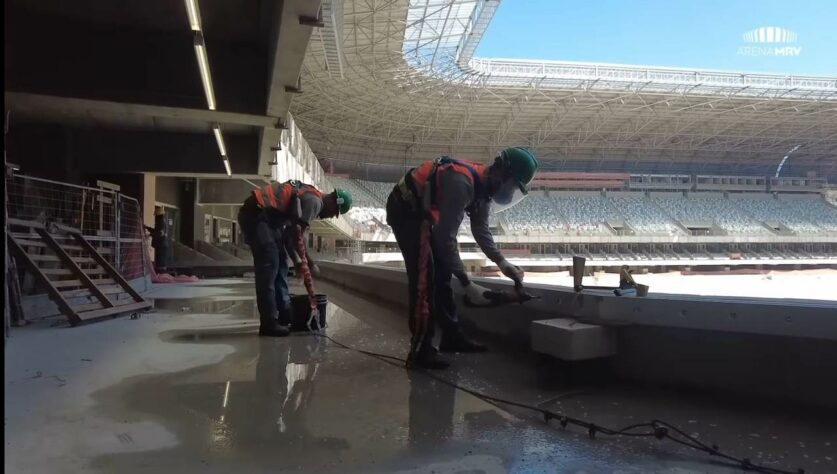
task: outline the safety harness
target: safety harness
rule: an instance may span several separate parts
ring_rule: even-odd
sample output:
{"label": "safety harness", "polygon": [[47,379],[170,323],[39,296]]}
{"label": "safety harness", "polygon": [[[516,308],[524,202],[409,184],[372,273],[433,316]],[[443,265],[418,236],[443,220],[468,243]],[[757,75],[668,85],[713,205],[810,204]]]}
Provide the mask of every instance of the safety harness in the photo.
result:
{"label": "safety harness", "polygon": [[[481,196],[482,183],[479,173],[475,168],[476,163],[469,163],[443,156],[410,170],[399,182],[397,186],[402,199],[410,205],[413,211],[421,216],[419,239],[419,250],[417,292],[417,299],[414,319],[415,323],[410,352],[407,358],[407,367],[411,367],[415,356],[421,348],[427,333],[430,308],[428,289],[430,276],[429,271],[432,255],[431,236],[432,226],[438,223],[439,213],[437,205],[438,199],[438,172],[440,168],[459,167],[467,171],[475,188],[474,202]],[[424,182],[416,182],[417,174],[420,180],[424,174]]]}

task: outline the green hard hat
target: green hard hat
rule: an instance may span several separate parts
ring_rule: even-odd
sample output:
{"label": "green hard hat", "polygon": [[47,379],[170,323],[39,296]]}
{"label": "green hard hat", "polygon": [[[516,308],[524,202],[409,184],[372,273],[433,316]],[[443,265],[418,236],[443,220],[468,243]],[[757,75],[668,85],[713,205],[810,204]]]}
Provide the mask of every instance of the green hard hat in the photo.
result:
{"label": "green hard hat", "polygon": [[335,196],[338,209],[340,214],[345,214],[351,209],[352,203],[352,197],[350,193],[346,190],[336,188],[334,191]]}
{"label": "green hard hat", "polygon": [[513,176],[520,184],[524,186],[531,182],[539,166],[537,159],[528,149],[521,147],[511,147],[503,150],[500,155],[505,170]]}

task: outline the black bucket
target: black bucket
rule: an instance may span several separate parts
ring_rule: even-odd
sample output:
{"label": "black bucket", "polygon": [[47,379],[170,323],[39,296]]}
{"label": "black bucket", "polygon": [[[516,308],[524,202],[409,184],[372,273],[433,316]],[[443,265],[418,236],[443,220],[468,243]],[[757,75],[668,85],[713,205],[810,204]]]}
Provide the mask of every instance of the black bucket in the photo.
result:
{"label": "black bucket", "polygon": [[[293,318],[291,329],[293,331],[308,331],[308,323],[311,313],[309,302],[308,295],[291,295],[290,299]],[[312,321],[311,327],[315,330],[320,330],[326,328],[326,322],[327,296],[323,294],[316,294],[315,297],[319,314],[319,320]]]}

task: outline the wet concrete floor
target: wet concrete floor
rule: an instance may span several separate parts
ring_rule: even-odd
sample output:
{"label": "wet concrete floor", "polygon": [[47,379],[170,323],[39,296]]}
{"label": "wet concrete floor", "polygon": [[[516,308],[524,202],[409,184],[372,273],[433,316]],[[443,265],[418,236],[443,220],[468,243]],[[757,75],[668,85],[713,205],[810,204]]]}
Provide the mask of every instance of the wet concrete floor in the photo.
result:
{"label": "wet concrete floor", "polygon": [[[278,339],[256,337],[257,319],[251,279],[226,279],[187,285],[162,285],[154,290],[156,310],[136,320],[124,318],[71,329],[35,325],[16,330],[6,349],[6,472],[101,472],[105,473],[194,472],[306,472],[489,473],[512,472],[608,473],[729,473],[741,470],[669,442],[622,438],[588,439],[582,430],[563,429],[523,410],[491,404],[417,372],[342,348],[323,338],[301,333]],[[833,414],[811,413],[791,406],[761,405],[710,395],[600,381],[588,374],[573,372],[494,342],[491,353],[456,356],[445,378],[467,387],[616,427],[656,418],[666,419],[704,441],[716,443],[732,453],[775,468],[805,468],[807,472],[837,472],[837,426]],[[402,311],[385,307],[319,282],[318,287],[330,296],[327,333],[338,341],[367,350],[403,357],[409,336]]]}

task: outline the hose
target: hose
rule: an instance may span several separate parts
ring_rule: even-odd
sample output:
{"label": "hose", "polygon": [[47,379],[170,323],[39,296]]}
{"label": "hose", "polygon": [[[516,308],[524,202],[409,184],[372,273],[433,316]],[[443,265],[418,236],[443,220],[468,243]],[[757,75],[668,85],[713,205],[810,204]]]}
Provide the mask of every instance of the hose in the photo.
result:
{"label": "hose", "polygon": [[323,333],[314,333],[318,336],[326,339],[342,349],[353,351],[379,360],[397,367],[403,367],[406,362],[408,369],[422,373],[428,377],[453,388],[469,394],[491,404],[511,406],[540,414],[546,423],[556,419],[562,428],[572,425],[585,429],[590,439],[595,439],[597,435],[654,438],[661,440],[669,440],[680,445],[720,458],[742,469],[765,474],[805,474],[805,470],[801,468],[794,471],[768,467],[755,464],[748,458],[736,457],[721,450],[717,445],[704,443],[670,423],[658,419],[654,419],[620,428],[614,429],[533,405],[496,397],[468,388],[446,379],[430,371],[410,366],[406,360],[395,356],[359,349],[340,342]]}

